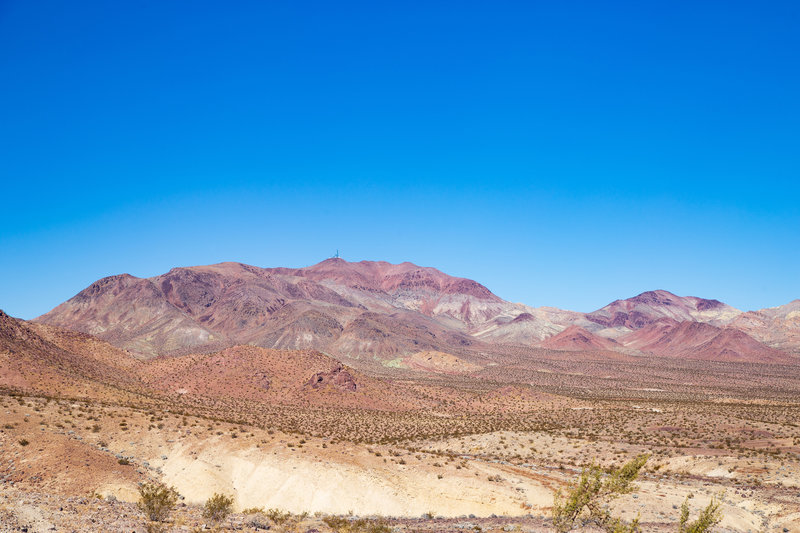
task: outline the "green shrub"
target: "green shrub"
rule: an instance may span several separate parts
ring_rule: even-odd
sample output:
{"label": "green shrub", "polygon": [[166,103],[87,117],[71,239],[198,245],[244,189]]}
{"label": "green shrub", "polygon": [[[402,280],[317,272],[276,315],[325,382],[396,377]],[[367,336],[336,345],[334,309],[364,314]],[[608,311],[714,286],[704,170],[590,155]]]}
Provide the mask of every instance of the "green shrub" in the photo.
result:
{"label": "green shrub", "polygon": [[340,516],[327,516],[322,519],[325,524],[337,533],[390,533],[391,529],[383,518],[376,519],[369,519],[363,518],[351,520]]}
{"label": "green shrub", "polygon": [[697,520],[688,524],[689,516],[689,507],[688,503],[689,497],[688,495],[681,508],[681,513],[678,533],[707,533],[722,520],[722,515],[720,509],[721,501],[715,498],[713,498],[707,507],[702,510]]}
{"label": "green shrub", "polygon": [[292,514],[289,512],[285,512],[278,509],[272,508],[265,513],[269,519],[277,525],[281,525],[288,521],[292,518]]}
{"label": "green shrub", "polygon": [[202,515],[204,519],[208,520],[215,524],[222,522],[231,513],[233,504],[233,498],[220,494],[216,493],[206,501]]}
{"label": "green shrub", "polygon": [[[555,495],[553,510],[553,523],[558,533],[565,533],[577,527],[593,525],[609,533],[637,533],[641,531],[638,517],[629,523],[611,515],[607,504],[621,495],[634,492],[637,488],[634,482],[649,457],[648,453],[638,456],[618,469],[606,474],[599,466],[593,465],[583,470],[578,480],[571,484],[565,496],[560,490]],[[682,504],[678,533],[710,533],[713,527],[721,521],[721,501],[715,498],[701,511],[697,520],[688,524],[690,514],[688,500],[694,495],[690,494]]]}
{"label": "green shrub", "polygon": [[344,531],[349,525],[349,520],[343,517],[337,516],[327,516],[322,519],[325,524],[332,529],[337,532]]}
{"label": "green shrub", "polygon": [[149,482],[144,484],[139,487],[140,499],[138,503],[139,509],[144,512],[148,519],[153,522],[162,522],[167,519],[170,513],[174,508],[178,499],[178,493],[174,488],[158,483]]}
{"label": "green shrub", "polygon": [[571,485],[566,495],[559,491],[555,495],[553,510],[553,523],[558,533],[565,533],[580,525],[594,525],[609,533],[634,533],[640,531],[638,517],[629,523],[612,516],[605,505],[619,496],[635,491],[636,487],[634,483],[641,469],[649,458],[649,454],[642,454],[611,473],[605,474],[599,466],[593,465],[583,470],[578,480]]}

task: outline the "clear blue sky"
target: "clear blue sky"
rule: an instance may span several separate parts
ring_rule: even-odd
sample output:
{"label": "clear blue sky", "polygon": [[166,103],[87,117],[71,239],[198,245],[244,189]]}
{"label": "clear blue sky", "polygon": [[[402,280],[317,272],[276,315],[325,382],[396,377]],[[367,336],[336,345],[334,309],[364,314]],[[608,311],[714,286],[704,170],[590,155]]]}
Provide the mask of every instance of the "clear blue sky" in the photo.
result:
{"label": "clear blue sky", "polygon": [[477,280],[507,300],[587,311],[652,288],[719,299],[744,309],[781,305],[800,295],[800,2],[345,2],[276,1],[272,2],[40,2],[0,1],[0,308],[25,319],[40,315],[102,276],[125,272],[148,277],[181,266],[233,260],[261,266],[305,266],[341,251],[346,260],[412,261]]}

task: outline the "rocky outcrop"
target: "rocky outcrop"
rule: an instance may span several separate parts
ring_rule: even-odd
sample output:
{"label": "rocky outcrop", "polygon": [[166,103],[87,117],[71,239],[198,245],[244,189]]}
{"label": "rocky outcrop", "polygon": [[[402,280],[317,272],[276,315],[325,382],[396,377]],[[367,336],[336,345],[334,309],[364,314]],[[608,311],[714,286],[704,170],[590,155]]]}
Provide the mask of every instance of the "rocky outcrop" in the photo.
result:
{"label": "rocky outcrop", "polygon": [[357,385],[353,376],[343,365],[339,364],[329,372],[320,372],[315,374],[306,382],[305,386],[314,389],[323,389],[329,385],[341,391],[354,392],[357,390]]}

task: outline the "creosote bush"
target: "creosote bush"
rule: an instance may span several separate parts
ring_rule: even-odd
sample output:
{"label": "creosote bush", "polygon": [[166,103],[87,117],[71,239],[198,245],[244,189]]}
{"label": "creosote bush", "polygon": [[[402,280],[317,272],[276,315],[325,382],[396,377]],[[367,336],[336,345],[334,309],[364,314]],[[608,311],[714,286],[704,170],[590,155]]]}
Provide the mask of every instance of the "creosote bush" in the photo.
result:
{"label": "creosote bush", "polygon": [[350,519],[338,516],[327,516],[322,519],[331,529],[338,533],[390,533],[391,529],[385,519],[380,518],[376,519],[368,519],[364,518],[354,519]]}
{"label": "creosote bush", "polygon": [[594,525],[610,533],[632,533],[640,531],[638,517],[629,523],[612,516],[605,505],[623,494],[632,493],[636,488],[634,483],[641,469],[649,458],[649,454],[641,454],[618,469],[606,475],[598,465],[593,465],[583,470],[578,480],[571,485],[566,496],[559,490],[554,497],[553,516],[554,526],[559,533],[565,533],[580,525]]}
{"label": "creosote bush", "polygon": [[227,496],[222,494],[215,493],[212,497],[207,500],[204,506],[203,514],[203,518],[215,524],[222,522],[232,512],[233,498]]}
{"label": "creosote bush", "polygon": [[[599,466],[593,465],[583,470],[578,480],[571,484],[565,496],[560,490],[554,497],[553,516],[554,526],[559,533],[566,533],[577,527],[593,525],[609,533],[640,533],[639,516],[629,523],[617,517],[612,516],[607,504],[621,495],[633,492],[638,488],[634,483],[642,468],[649,458],[649,454],[641,454],[618,469],[606,474]],[[681,508],[678,533],[710,533],[713,527],[721,521],[722,517],[720,509],[721,501],[715,498],[701,511],[697,520],[689,524],[689,508],[688,501],[691,495],[684,502]]]}
{"label": "creosote bush", "polygon": [[170,513],[176,505],[178,498],[178,492],[172,487],[168,487],[159,483],[148,482],[143,484],[139,487],[140,498],[138,506],[151,522],[162,522],[167,519]]}
{"label": "creosote bush", "polygon": [[292,514],[289,512],[278,510],[280,509],[271,508],[265,513],[269,519],[277,525],[281,525],[287,522],[292,519]]}
{"label": "creosote bush", "polygon": [[688,503],[689,497],[687,497],[682,506],[678,533],[705,533],[709,531],[722,520],[722,515],[720,510],[721,502],[719,499],[713,498],[707,507],[702,510],[697,520],[688,524],[689,516],[689,507]]}

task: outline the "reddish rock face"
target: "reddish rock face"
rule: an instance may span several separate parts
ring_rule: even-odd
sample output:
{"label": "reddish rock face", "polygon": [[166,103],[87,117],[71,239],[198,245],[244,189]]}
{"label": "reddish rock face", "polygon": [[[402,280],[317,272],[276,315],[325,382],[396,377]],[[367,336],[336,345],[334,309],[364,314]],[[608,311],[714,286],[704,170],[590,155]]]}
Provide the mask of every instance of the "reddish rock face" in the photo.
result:
{"label": "reddish rock face", "polygon": [[316,389],[322,389],[329,385],[339,390],[353,392],[357,391],[357,385],[352,375],[345,369],[343,365],[339,364],[329,372],[322,372],[314,374],[304,386]]}

